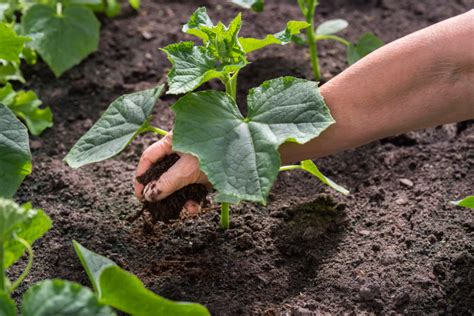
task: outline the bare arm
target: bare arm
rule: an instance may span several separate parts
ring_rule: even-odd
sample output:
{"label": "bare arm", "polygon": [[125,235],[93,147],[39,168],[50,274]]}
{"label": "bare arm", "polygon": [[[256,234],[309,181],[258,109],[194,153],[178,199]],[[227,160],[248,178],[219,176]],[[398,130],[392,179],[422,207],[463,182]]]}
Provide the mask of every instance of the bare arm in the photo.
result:
{"label": "bare arm", "polygon": [[[321,87],[321,92],[336,122],[317,138],[303,145],[291,143],[282,145],[280,151],[283,164],[322,156],[362,145],[381,138],[417,129],[470,119],[474,118],[474,10],[471,11],[416,32],[384,46],[355,64]],[[199,164],[196,158],[190,155],[182,155],[181,159],[160,178],[155,185],[150,183],[147,188],[135,182],[135,193],[138,198],[144,197],[148,200],[158,200],[191,183],[207,183],[207,178],[199,169]],[[137,175],[143,174],[150,165],[171,152],[171,135],[149,147],[143,154],[137,169]]]}
{"label": "bare arm", "polygon": [[283,164],[323,156],[359,146],[381,138],[417,129],[470,119],[474,118],[474,9],[464,14],[444,21],[404,37],[381,48],[352,66],[322,86],[321,91],[336,122],[319,137],[304,145],[293,144],[285,144],[280,148]]}

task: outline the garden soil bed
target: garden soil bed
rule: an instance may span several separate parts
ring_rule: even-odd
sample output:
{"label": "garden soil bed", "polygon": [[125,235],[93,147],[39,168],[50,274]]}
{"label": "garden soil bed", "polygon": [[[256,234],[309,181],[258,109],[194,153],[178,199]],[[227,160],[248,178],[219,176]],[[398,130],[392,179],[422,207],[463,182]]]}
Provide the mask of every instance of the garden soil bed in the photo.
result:
{"label": "garden soil bed", "polygon": [[[150,234],[144,234],[142,220],[130,223],[125,219],[142,207],[132,194],[132,179],[141,151],[157,139],[150,135],[138,138],[119,158],[73,170],[62,161],[68,150],[93,123],[114,99],[122,94],[154,86],[163,81],[170,65],[158,48],[173,42],[191,38],[179,32],[182,25],[197,6],[206,5],[212,18],[227,21],[239,11],[224,1],[145,1],[138,14],[127,8],[116,19],[101,18],[103,26],[99,51],[57,80],[43,63],[24,70],[30,85],[54,112],[55,126],[31,142],[34,164],[33,173],[25,181],[16,197],[20,202],[29,201],[45,210],[55,222],[52,230],[40,241],[35,244],[36,254],[33,270],[17,295],[34,282],[47,278],[63,278],[89,285],[86,275],[73,251],[72,240],[77,240],[88,248],[106,256],[140,277],[148,288],[168,298],[201,302],[215,315],[229,315],[325,312],[339,314],[344,312],[385,314],[396,313],[472,314],[474,310],[474,217],[472,210],[453,207],[448,201],[474,193],[474,123],[466,122],[401,135],[318,160],[319,167],[337,182],[351,189],[352,194],[346,197],[329,190],[309,175],[299,171],[282,173],[273,189],[267,207],[244,203],[232,209],[231,230],[220,231],[218,210],[213,209],[193,218],[186,218],[167,225],[158,223]],[[387,42],[472,8],[473,0],[379,1],[322,0],[316,17],[321,20],[343,17],[351,23],[343,35],[353,40],[370,29]],[[243,71],[239,84],[239,101],[244,104],[246,91],[268,79],[284,75],[310,78],[310,65],[306,49],[290,45],[283,47],[272,47],[252,56],[253,63]],[[289,19],[301,19],[295,0],[268,0],[265,12],[259,15],[245,11],[243,34],[258,37],[281,30]],[[346,67],[343,47],[336,43],[324,43],[320,46],[324,78],[329,79]],[[168,107],[178,98],[165,95],[156,107],[156,125],[170,129],[174,116]],[[12,276],[18,273],[18,266],[12,269]]]}

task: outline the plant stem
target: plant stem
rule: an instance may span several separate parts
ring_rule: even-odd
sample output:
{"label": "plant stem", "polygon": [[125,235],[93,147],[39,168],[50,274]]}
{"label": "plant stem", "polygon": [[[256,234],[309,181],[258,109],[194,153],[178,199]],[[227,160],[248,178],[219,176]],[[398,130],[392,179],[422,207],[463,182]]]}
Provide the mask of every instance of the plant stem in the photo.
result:
{"label": "plant stem", "polygon": [[226,92],[227,93],[234,99],[234,102],[236,100],[237,86],[237,81],[238,71],[231,75],[227,74],[220,80],[224,83]]}
{"label": "plant stem", "polygon": [[2,243],[0,243],[0,292],[4,292],[5,290],[5,279],[4,262],[4,244]]}
{"label": "plant stem", "polygon": [[287,171],[297,169],[301,169],[301,165],[287,165],[289,166],[284,166],[280,167],[279,171],[281,172],[283,171]]}
{"label": "plant stem", "polygon": [[169,133],[165,130],[161,129],[160,128],[149,125],[146,129],[145,131],[149,131],[154,133],[157,134],[164,136],[165,136]]}
{"label": "plant stem", "polygon": [[62,8],[62,4],[61,2],[57,2],[56,5],[56,14],[58,17],[62,17],[63,15]]}
{"label": "plant stem", "polygon": [[220,222],[222,229],[227,230],[229,227],[229,221],[230,215],[229,217],[230,209],[230,204],[228,203],[222,203],[221,206],[221,217]]}
{"label": "plant stem", "polygon": [[343,38],[335,35],[317,35],[316,34],[315,39],[316,42],[322,40],[334,40],[346,46],[350,46],[351,43]]}
{"label": "plant stem", "polygon": [[307,29],[306,33],[307,37],[307,45],[309,45],[311,62],[313,70],[314,80],[319,80],[321,76],[320,71],[317,48],[317,44],[315,40],[314,29],[314,19],[315,9],[318,2],[315,0],[310,0],[307,9],[305,19],[306,17],[306,22],[311,25]]}
{"label": "plant stem", "polygon": [[33,262],[33,251],[31,245],[25,240],[17,236],[15,236],[15,240],[21,243],[26,249],[28,253],[28,261],[27,265],[22,273],[18,278],[11,286],[9,290],[11,294],[21,283],[28,274],[32,266]]}

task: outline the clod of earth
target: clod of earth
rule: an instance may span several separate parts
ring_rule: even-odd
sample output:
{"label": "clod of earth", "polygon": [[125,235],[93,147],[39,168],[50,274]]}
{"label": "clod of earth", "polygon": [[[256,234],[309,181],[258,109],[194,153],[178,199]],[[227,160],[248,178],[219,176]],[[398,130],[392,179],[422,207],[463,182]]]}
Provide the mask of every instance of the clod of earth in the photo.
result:
{"label": "clod of earth", "polygon": [[[202,184],[191,184],[177,191],[168,197],[158,202],[151,202],[145,201],[143,204],[143,211],[148,211],[151,215],[154,223],[161,221],[166,223],[173,219],[179,218],[181,212],[187,201],[194,201],[199,204],[204,202],[208,193],[207,188]],[[156,163],[142,175],[137,177],[137,181],[145,186],[152,181],[158,180],[162,174],[166,172],[180,157],[176,154],[171,154]]]}

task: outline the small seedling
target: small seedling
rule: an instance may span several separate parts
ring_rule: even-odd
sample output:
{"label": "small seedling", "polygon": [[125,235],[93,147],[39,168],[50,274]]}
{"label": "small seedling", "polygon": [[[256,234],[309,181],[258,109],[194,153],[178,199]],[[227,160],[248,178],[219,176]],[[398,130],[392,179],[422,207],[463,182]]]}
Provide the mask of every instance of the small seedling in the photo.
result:
{"label": "small seedling", "polygon": [[474,210],[474,194],[463,199],[455,201],[452,201],[451,204],[458,206],[470,208],[473,208]]}
{"label": "small seedling", "polygon": [[[348,191],[326,178],[311,161],[306,161],[298,165],[280,167],[279,146],[286,141],[304,143],[319,135],[335,121],[332,117],[321,96],[316,82],[290,77],[283,77],[264,82],[260,87],[251,89],[248,95],[248,114],[245,118],[239,110],[236,100],[238,72],[248,64],[247,54],[272,44],[284,45],[290,42],[292,37],[308,26],[306,22],[290,21],[284,30],[261,39],[238,37],[242,23],[240,14],[227,26],[220,22],[214,25],[204,8],[198,8],[183,28],[186,33],[196,36],[202,41],[202,45],[196,45],[192,42],[180,42],[163,48],[173,66],[168,76],[168,94],[188,93],[171,106],[176,115],[173,133],[173,148],[177,151],[194,155],[199,159],[201,168],[218,192],[215,200],[221,203],[221,225],[226,230],[229,226],[229,206],[244,200],[266,204],[268,194],[279,172],[294,169],[300,169],[308,171],[336,190],[347,195]],[[73,147],[64,160],[73,168],[112,157],[125,148],[138,134],[148,131],[163,135],[167,132],[150,125],[150,115],[154,103],[164,89],[160,87],[123,96],[114,102],[94,126]],[[218,79],[225,85],[225,92],[213,90],[191,92],[210,79]]]}
{"label": "small seedling", "polygon": [[[369,32],[362,35],[357,42],[353,43],[342,37],[335,35],[346,28],[349,24],[345,19],[335,19],[326,21],[316,26],[314,19],[316,8],[319,3],[319,0],[297,0],[300,9],[305,18],[306,22],[310,25],[306,30],[305,38],[297,35],[293,36],[292,41],[298,45],[305,45],[309,47],[310,56],[313,72],[314,80],[321,80],[321,73],[319,61],[317,42],[325,40],[332,40],[338,42],[346,47],[346,56],[348,64],[351,65],[357,61],[383,45],[383,41],[373,34]],[[264,0],[231,0],[231,2],[244,8],[251,9],[256,12],[263,12]]]}

